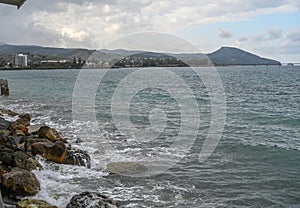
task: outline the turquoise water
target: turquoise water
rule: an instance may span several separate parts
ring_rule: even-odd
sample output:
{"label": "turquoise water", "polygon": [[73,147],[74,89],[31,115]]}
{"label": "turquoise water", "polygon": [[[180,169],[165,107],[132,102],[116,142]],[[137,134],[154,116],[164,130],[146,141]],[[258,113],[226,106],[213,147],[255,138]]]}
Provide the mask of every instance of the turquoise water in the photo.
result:
{"label": "turquoise water", "polygon": [[[73,91],[79,70],[0,71],[0,78],[9,79],[10,97],[0,97],[0,107],[22,112],[29,112],[33,114],[33,123],[44,123],[59,129],[64,137],[68,138],[74,147],[87,150],[93,158],[92,169],[63,165],[49,164],[43,161],[44,170],[35,173],[42,182],[42,189],[36,197],[45,199],[64,208],[72,196],[83,191],[98,191],[106,194],[117,200],[126,207],[290,207],[300,207],[300,67],[267,67],[222,67],[217,69],[223,83],[226,95],[227,111],[225,128],[221,139],[213,154],[204,162],[198,162],[198,156],[208,131],[211,115],[210,99],[206,87],[198,76],[190,68],[176,68],[171,70],[185,81],[193,93],[199,108],[200,121],[197,138],[188,152],[177,149],[168,148],[180,131],[181,119],[179,102],[165,90],[146,88],[135,95],[130,104],[130,122],[139,128],[144,128],[150,125],[149,115],[154,108],[162,109],[166,116],[166,126],[158,137],[150,142],[142,137],[137,138],[123,135],[116,127],[113,120],[111,102],[115,90],[121,80],[138,69],[113,69],[108,72],[99,86],[95,95],[96,123],[90,122],[88,116],[81,122],[72,122],[72,101]],[[149,155],[156,155],[163,160],[167,158],[181,159],[178,163],[157,175],[145,177],[108,176],[104,169],[107,162],[150,158]],[[171,82],[169,86],[179,92],[183,90],[181,85]],[[193,112],[187,115],[193,120],[198,115]],[[190,132],[186,131],[184,137],[189,138]],[[106,154],[100,154],[105,150]]]}

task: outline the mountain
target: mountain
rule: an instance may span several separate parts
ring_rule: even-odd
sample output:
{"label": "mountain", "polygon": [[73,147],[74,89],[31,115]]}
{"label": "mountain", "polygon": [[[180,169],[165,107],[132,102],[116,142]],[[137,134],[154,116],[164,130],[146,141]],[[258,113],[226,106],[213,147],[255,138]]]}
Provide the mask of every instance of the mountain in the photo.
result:
{"label": "mountain", "polygon": [[282,64],[278,61],[274,60],[260,57],[251,53],[247,52],[237,48],[231,47],[222,47],[216,51],[212,53],[207,54],[207,55],[212,62],[217,65],[280,65]]}
{"label": "mountain", "polygon": [[88,58],[94,51],[95,50],[82,49],[66,48],[62,48],[44,47],[40,46],[20,45],[5,45],[7,44],[1,45],[0,43],[0,55],[5,55],[15,53],[22,53],[27,54],[27,53],[44,56],[47,58],[51,58],[55,57],[64,59],[67,58],[67,59],[72,58],[75,56],[78,57]]}
{"label": "mountain", "polygon": [[60,59],[71,60],[75,57],[84,60],[91,58],[99,62],[116,62],[126,57],[134,56],[140,60],[145,59],[155,59],[153,60],[175,58],[191,66],[208,66],[213,64],[218,66],[227,65],[281,65],[280,61],[264,58],[237,48],[229,47],[222,47],[216,51],[208,54],[196,53],[184,53],[180,54],[160,53],[145,51],[135,51],[122,49],[110,50],[105,49],[99,50],[93,50],[77,48],[57,48],[36,46],[20,45],[9,45],[0,43],[0,56],[10,55],[13,53],[21,53],[30,54],[33,59],[38,56],[40,60],[49,60],[53,59],[56,60]]}

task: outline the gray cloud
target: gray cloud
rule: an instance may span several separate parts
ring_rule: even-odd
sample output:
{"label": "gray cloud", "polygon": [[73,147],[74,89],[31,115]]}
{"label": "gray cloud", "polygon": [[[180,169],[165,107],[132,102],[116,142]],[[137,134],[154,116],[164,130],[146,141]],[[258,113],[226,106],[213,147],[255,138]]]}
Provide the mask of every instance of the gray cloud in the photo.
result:
{"label": "gray cloud", "polygon": [[250,38],[251,40],[251,36],[246,36],[238,38],[239,43],[240,42],[244,42],[249,40]]}
{"label": "gray cloud", "polygon": [[224,38],[230,38],[234,35],[232,33],[227,30],[226,30],[222,28],[217,29],[219,30],[219,37]]}
{"label": "gray cloud", "polygon": [[282,36],[282,30],[280,29],[268,29],[268,33],[269,37],[270,40],[277,39],[281,38]]}

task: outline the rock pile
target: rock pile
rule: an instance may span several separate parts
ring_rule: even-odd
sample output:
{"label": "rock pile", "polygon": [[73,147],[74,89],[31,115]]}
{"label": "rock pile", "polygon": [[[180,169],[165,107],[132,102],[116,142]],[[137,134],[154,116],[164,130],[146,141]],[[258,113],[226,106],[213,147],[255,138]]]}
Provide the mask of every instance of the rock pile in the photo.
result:
{"label": "rock pile", "polygon": [[[42,168],[35,156],[39,155],[49,161],[62,164],[66,164],[90,167],[90,157],[86,151],[74,149],[68,144],[66,139],[62,138],[56,130],[47,126],[41,125],[30,125],[31,118],[30,114],[19,115],[19,117],[16,121],[10,122],[0,117],[0,187],[3,196],[15,199],[16,200],[21,197],[35,196],[40,189],[40,183],[36,177],[31,171],[33,170]],[[56,206],[51,205],[46,202],[39,200],[33,200],[29,199],[18,202],[16,206],[24,208],[31,207],[55,208]],[[17,114],[7,110],[0,109],[0,114],[8,114],[15,117]]]}

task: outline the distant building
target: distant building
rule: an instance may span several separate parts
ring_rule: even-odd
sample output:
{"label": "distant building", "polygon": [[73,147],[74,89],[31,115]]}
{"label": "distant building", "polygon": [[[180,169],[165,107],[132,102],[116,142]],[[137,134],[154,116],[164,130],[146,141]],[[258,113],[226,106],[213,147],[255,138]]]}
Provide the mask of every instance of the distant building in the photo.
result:
{"label": "distant building", "polygon": [[16,54],[14,57],[14,58],[13,62],[15,67],[21,67],[19,68],[26,67],[28,66],[28,55],[20,54]]}

